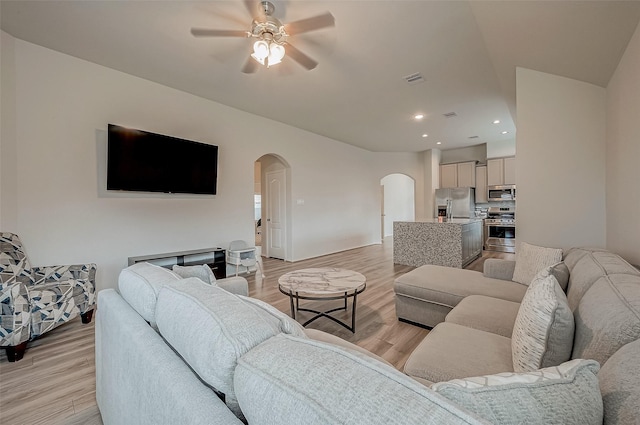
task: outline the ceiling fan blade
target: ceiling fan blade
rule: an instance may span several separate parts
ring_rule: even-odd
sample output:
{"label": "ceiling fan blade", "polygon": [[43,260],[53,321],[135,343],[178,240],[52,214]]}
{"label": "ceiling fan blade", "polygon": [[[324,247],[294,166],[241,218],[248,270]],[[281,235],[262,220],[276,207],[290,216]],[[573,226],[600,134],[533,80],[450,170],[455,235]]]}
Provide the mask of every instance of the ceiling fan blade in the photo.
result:
{"label": "ceiling fan blade", "polygon": [[258,70],[259,64],[258,62],[254,60],[251,56],[249,56],[246,61],[241,71],[246,74],[249,74],[254,73]]}
{"label": "ceiling fan blade", "polygon": [[309,70],[313,69],[319,64],[317,62],[299,50],[289,43],[287,43],[286,48],[286,55],[290,57],[304,67]]}
{"label": "ceiling fan blade", "polygon": [[222,30],[199,28],[192,28],[191,31],[192,35],[196,37],[248,37],[248,32],[241,30]]}
{"label": "ceiling fan blade", "polygon": [[285,29],[288,35],[293,35],[313,31],[327,27],[331,27],[335,26],[335,19],[330,12],[326,12],[326,13],[313,17],[292,22],[285,24]]}
{"label": "ceiling fan blade", "polygon": [[244,3],[245,7],[249,13],[252,18],[264,18],[265,14],[264,9],[261,5],[261,1],[257,0],[244,0]]}

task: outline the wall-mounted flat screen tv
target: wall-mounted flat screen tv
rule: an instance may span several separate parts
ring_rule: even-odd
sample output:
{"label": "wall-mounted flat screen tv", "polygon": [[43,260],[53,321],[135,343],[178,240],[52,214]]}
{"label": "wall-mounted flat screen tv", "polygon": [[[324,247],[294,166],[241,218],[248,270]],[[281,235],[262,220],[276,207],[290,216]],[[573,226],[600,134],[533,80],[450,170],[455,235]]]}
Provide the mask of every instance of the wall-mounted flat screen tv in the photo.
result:
{"label": "wall-mounted flat screen tv", "polygon": [[108,124],[107,190],[200,194],[215,195],[217,190],[217,176],[218,146],[122,127],[117,125]]}

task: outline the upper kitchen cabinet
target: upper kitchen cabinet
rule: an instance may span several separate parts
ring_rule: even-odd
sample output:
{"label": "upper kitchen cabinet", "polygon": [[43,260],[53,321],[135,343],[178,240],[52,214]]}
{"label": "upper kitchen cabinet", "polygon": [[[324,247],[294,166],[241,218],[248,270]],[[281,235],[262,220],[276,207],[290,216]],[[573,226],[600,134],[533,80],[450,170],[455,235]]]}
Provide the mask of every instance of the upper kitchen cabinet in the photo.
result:
{"label": "upper kitchen cabinet", "polygon": [[516,184],[516,176],[515,157],[504,158],[504,184]]}
{"label": "upper kitchen cabinet", "polygon": [[440,188],[472,187],[476,187],[476,162],[473,161],[458,163],[440,165]]}
{"label": "upper kitchen cabinet", "polygon": [[448,164],[440,166],[440,188],[453,188],[458,187],[457,168],[457,164]]}
{"label": "upper kitchen cabinet", "polygon": [[515,157],[507,157],[505,158],[487,159],[487,182],[488,186],[503,185],[515,184],[516,180],[515,163]]}
{"label": "upper kitchen cabinet", "polygon": [[488,203],[487,194],[487,166],[477,166],[475,170],[476,174],[476,178],[475,203]]}

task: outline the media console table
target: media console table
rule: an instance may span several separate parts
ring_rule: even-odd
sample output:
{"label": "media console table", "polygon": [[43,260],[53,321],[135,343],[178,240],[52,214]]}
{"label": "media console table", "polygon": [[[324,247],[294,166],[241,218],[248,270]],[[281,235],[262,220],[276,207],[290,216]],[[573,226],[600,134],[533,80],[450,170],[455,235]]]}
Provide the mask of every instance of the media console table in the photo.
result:
{"label": "media console table", "polygon": [[201,249],[149,255],[132,257],[128,257],[128,265],[130,266],[139,262],[147,262],[170,268],[174,265],[179,265],[184,266],[205,264],[209,266],[217,279],[221,279],[226,278],[226,270],[225,249],[217,247],[212,248]]}

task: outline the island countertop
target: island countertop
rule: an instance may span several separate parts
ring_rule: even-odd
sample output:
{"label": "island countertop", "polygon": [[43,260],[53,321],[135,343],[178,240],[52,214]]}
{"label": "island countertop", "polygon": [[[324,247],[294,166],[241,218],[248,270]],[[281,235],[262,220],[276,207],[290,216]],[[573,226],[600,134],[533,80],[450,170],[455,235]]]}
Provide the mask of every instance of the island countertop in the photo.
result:
{"label": "island countertop", "polygon": [[463,224],[467,224],[479,221],[481,222],[483,220],[480,218],[455,218],[447,220],[441,221],[435,217],[434,219],[424,220],[420,220],[400,222],[398,223],[424,223],[447,224],[456,224],[458,225]]}
{"label": "island countertop", "polygon": [[395,221],[393,229],[393,252],[394,263],[418,267],[423,265],[430,264],[461,268],[467,265],[482,254],[482,219],[478,218],[462,219],[454,219],[440,222],[437,218],[421,221]]}

